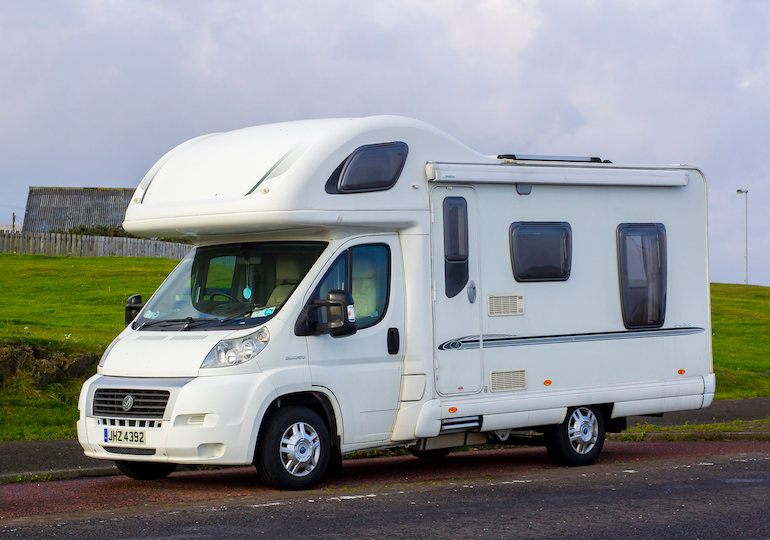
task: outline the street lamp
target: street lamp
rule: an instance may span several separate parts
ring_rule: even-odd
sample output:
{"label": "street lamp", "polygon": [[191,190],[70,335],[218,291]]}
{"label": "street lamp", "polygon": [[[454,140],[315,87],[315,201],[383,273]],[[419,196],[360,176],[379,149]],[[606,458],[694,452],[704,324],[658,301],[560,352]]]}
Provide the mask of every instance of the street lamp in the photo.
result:
{"label": "street lamp", "polygon": [[745,194],[745,284],[748,285],[748,217],[747,213],[748,211],[747,206],[747,202],[748,190],[737,189],[737,194]]}

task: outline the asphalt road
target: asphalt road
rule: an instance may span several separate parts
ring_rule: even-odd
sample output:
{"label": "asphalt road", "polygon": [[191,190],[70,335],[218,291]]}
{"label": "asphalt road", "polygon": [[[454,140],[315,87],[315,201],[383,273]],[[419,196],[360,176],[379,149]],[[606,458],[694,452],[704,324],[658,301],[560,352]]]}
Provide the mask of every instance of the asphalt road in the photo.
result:
{"label": "asphalt road", "polygon": [[228,538],[423,538],[735,538],[770,539],[770,441],[725,441],[680,443],[608,443],[600,463],[590,467],[571,469],[551,466],[543,449],[513,449],[459,453],[444,461],[431,463],[407,456],[346,462],[346,478],[325,481],[314,491],[294,493],[273,491],[260,486],[249,468],[174,474],[164,481],[138,482],[118,477],[0,485],[0,538]]}

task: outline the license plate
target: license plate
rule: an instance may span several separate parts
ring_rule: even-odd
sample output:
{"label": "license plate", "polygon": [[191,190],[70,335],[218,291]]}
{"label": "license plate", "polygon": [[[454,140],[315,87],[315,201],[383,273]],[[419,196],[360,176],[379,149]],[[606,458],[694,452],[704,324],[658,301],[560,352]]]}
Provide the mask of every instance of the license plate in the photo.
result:
{"label": "license plate", "polygon": [[116,429],[104,428],[104,443],[116,444],[145,445],[146,436],[144,430]]}

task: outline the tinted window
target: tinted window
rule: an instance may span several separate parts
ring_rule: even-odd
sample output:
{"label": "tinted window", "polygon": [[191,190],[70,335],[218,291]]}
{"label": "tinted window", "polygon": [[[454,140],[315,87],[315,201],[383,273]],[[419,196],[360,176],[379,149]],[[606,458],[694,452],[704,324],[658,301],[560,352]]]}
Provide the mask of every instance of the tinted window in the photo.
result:
{"label": "tinted window", "polygon": [[462,291],[469,279],[468,260],[469,247],[468,236],[468,220],[467,201],[461,197],[446,197],[443,202],[443,224],[445,268],[445,291],[447,297],[452,298]]}
{"label": "tinted window", "polygon": [[[390,270],[390,257],[389,248],[384,245],[368,245],[351,248],[340,255],[324,277],[314,293],[313,299],[324,299],[330,290],[345,290],[351,292],[354,300],[358,328],[362,329],[375,325],[384,315],[387,309],[389,292]],[[325,322],[326,310],[316,310],[319,322]]]}
{"label": "tinted window", "polygon": [[571,269],[571,226],[567,223],[556,223],[516,222],[511,225],[510,232],[510,241],[512,265],[515,279],[520,282],[541,281],[564,281],[569,278]]}
{"label": "tinted window", "polygon": [[618,227],[618,251],[621,304],[625,328],[653,328],[662,326],[664,322],[665,312],[667,278],[666,273],[666,230],[662,224],[623,224]]}
{"label": "tinted window", "polygon": [[386,190],[394,186],[404,166],[408,152],[408,146],[402,142],[387,143],[362,146],[355,150],[335,172],[330,180],[337,176],[337,191],[341,193],[351,193]]}

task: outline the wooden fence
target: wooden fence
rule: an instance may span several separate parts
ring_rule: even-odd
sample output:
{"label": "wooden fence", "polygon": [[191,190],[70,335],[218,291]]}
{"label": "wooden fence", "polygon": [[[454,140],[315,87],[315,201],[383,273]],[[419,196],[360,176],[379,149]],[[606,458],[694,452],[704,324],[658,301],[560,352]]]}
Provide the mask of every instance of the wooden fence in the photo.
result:
{"label": "wooden fence", "polygon": [[78,235],[53,233],[16,233],[5,231],[0,233],[0,253],[36,254],[51,255],[66,255],[80,257],[104,257],[108,256],[123,257],[155,257],[179,260],[188,254],[193,245],[145,239]]}

